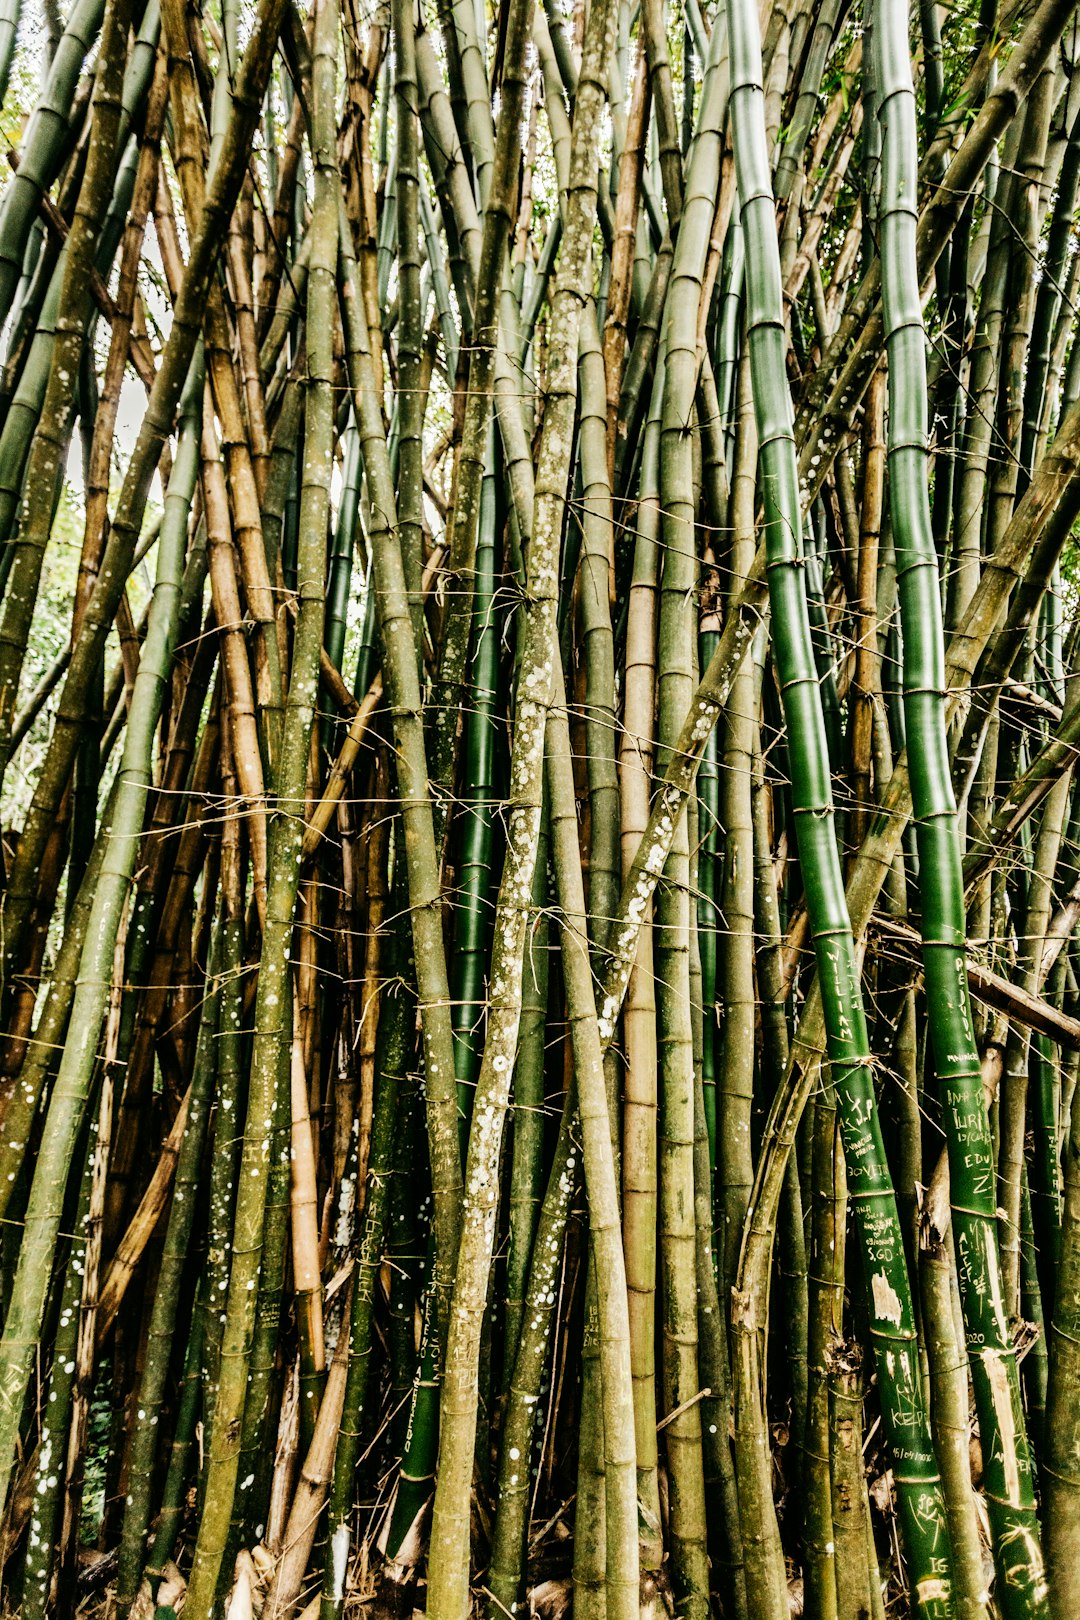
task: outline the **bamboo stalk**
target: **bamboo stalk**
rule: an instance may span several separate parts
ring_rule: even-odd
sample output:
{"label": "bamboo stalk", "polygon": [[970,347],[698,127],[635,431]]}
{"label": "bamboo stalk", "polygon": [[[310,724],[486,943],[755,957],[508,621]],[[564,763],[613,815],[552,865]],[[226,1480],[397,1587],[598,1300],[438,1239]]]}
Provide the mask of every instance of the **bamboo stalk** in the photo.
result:
{"label": "bamboo stalk", "polygon": [[920,856],[930,886],[924,890],[922,928],[928,1009],[936,1070],[946,1114],[960,1289],[969,1333],[976,1335],[972,1374],[981,1427],[991,1521],[1005,1612],[1044,1613],[1047,1599],[1014,1349],[1008,1332],[997,1251],[991,1141],[961,953],[964,919],[959,842],[946,753],[940,599],[925,482],[925,368],[919,303],[915,215],[909,202],[914,176],[914,98],[906,56],[897,56],[899,39],[907,32],[904,7],[881,5],[875,16],[875,50],[886,167],[882,198],[882,256],[890,398],[889,441],[890,499],[898,562],[898,588],[905,643],[903,676],[913,800]]}
{"label": "bamboo stalk", "polygon": [[240,1431],[258,1300],[255,1284],[263,1245],[270,1163],[271,1130],[283,1053],[288,1057],[290,1028],[282,1013],[288,1002],[289,955],[298,885],[302,829],[298,807],[303,806],[323,633],[323,580],[331,478],[333,417],[333,324],[338,243],[338,172],[332,132],[336,12],[328,0],[318,9],[315,78],[317,96],[314,131],[317,194],[308,285],[307,390],[302,498],[302,544],[297,567],[299,607],[285,717],[277,802],[268,838],[266,915],[257,992],[250,1081],[234,1223],[233,1249],[204,1510],[186,1599],[193,1616],[210,1615],[213,1606],[238,1482]]}
{"label": "bamboo stalk", "polygon": [[833,831],[824,726],[810,640],[805,593],[798,561],[801,518],[790,398],[784,364],[779,265],[773,229],[757,24],[746,8],[734,3],[727,12],[732,56],[732,112],[744,231],[747,235],[748,334],[765,492],[770,597],[777,634],[776,653],[789,733],[800,856],[810,876],[811,924],[826,1003],[826,1022],[849,1176],[867,1273],[880,1279],[871,1295],[870,1324],[887,1428],[897,1462],[895,1474],[904,1521],[912,1596],[921,1612],[947,1612],[949,1597],[947,1563],[942,1570],[937,1547],[948,1542],[939,1481],[912,1353],[913,1312],[896,1211],[868,1070],[869,1052],[849,918]]}
{"label": "bamboo stalk", "polygon": [[528,602],[519,670],[511,771],[507,853],[496,910],[487,1035],[477,1088],[466,1165],[462,1239],[452,1299],[443,1383],[440,1464],[432,1522],[429,1606],[438,1620],[465,1613],[468,1587],[468,1496],[476,1425],[476,1360],[493,1243],[498,1158],[520,1019],[524,946],[541,818],[544,734],[551,693],[559,548],[570,458],[570,427],[575,407],[578,331],[594,214],[597,177],[596,130],[604,103],[603,73],[611,31],[611,7],[598,3],[591,13],[575,112],[572,163],[574,179],[564,232],[563,256],[552,309],[551,367],[539,458],[528,570]]}

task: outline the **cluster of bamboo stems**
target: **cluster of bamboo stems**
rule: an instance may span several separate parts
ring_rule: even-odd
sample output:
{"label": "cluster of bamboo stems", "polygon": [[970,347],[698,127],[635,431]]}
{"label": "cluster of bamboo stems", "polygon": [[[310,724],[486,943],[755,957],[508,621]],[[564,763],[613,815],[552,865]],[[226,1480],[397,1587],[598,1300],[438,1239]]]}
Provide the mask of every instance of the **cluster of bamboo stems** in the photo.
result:
{"label": "cluster of bamboo stems", "polygon": [[[624,1620],[665,1609],[689,1620],[881,1620],[894,1609],[931,1620],[1074,1620],[1080,1600],[1080,651],[1074,526],[1080,518],[1080,19],[1069,0],[981,0],[977,5],[732,0],[390,3],[86,0],[47,13],[32,90],[19,0],[0,0],[0,97],[27,103],[0,206],[0,786],[0,1565],[5,1613],[332,1619],[351,1611]],[[73,538],[79,565],[65,594],[57,562]]]}

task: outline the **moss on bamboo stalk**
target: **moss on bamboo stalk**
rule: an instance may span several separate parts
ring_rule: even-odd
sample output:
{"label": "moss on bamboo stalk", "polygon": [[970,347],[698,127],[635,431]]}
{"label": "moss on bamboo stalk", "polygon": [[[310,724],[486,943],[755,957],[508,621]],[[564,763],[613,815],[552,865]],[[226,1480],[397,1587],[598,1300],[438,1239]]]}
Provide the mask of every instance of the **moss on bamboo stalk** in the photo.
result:
{"label": "moss on bamboo stalk", "polygon": [[472,1107],[471,1090],[475,1085],[483,1047],[485,964],[488,952],[494,837],[493,815],[497,734],[498,626],[496,616],[496,435],[490,424],[487,433],[489,461],[482,490],[473,595],[474,619],[469,687],[470,703],[462,724],[461,838],[457,870],[459,901],[456,914],[453,982],[455,1062],[463,1137],[467,1136]]}
{"label": "moss on bamboo stalk", "polygon": [[520,1019],[524,949],[537,850],[542,799],[544,733],[551,692],[559,550],[570,463],[575,402],[579,320],[589,264],[597,179],[596,133],[604,103],[603,70],[610,41],[611,7],[599,2],[590,16],[575,118],[572,162],[575,182],[565,230],[563,258],[553,303],[548,398],[540,447],[526,589],[523,648],[518,674],[514,740],[511,761],[507,851],[496,911],[487,1032],[465,1168],[466,1194],[443,1380],[441,1454],[432,1525],[429,1606],[436,1620],[450,1620],[467,1608],[469,1536],[468,1499],[475,1439],[477,1355],[493,1244],[498,1159]]}

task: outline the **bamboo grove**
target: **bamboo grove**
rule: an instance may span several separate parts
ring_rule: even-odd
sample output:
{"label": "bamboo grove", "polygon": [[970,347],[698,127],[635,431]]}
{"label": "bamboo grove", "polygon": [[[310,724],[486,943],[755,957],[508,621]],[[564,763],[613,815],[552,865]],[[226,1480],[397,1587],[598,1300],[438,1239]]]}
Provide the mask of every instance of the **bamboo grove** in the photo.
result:
{"label": "bamboo grove", "polygon": [[10,169],[0,191],[0,1594],[6,1615],[335,1620],[346,1614],[684,1620],[1073,1620],[1080,1605],[1080,332],[1080,16],[1066,0],[774,0],[425,0],[48,1],[40,13],[0,0],[0,118]]}

